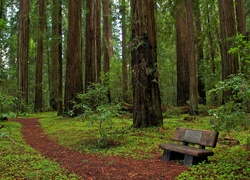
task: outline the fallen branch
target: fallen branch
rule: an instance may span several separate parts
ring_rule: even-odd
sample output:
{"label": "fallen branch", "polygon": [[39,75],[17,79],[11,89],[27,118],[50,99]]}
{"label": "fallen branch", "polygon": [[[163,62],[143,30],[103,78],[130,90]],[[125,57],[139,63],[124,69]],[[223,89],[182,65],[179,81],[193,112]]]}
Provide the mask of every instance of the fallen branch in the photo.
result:
{"label": "fallen branch", "polygon": [[11,142],[12,140],[12,143],[16,145],[16,142],[14,140],[4,133],[2,133],[0,132],[1,133],[1,137],[7,137]]}

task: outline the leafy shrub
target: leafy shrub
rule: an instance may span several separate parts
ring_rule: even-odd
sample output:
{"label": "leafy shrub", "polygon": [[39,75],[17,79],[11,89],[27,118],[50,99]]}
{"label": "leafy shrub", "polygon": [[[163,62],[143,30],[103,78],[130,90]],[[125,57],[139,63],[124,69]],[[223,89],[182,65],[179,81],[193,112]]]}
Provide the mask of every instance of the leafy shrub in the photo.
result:
{"label": "leafy shrub", "polygon": [[92,85],[88,87],[87,93],[81,94],[80,93],[77,97],[80,102],[79,103],[75,102],[74,103],[74,108],[80,109],[80,110],[84,113],[79,116],[90,121],[90,125],[96,122],[96,120],[99,124],[99,130],[100,138],[98,141],[98,145],[99,143],[100,147],[105,147],[109,145],[108,140],[107,131],[111,130],[113,125],[112,118],[115,116],[119,116],[119,112],[121,108],[121,104],[111,104],[109,103],[108,94],[108,88],[103,85],[99,83],[95,84],[92,84]]}
{"label": "leafy shrub", "polygon": [[212,128],[218,131],[227,130],[227,131],[234,130],[238,130],[243,126],[249,125],[249,117],[247,112],[248,110],[248,105],[250,98],[250,90],[248,81],[246,79],[243,74],[236,74],[238,75],[233,75],[228,79],[223,82],[220,82],[216,84],[215,89],[211,90],[210,93],[213,92],[219,93],[223,91],[232,91],[232,95],[230,99],[230,101],[219,107],[217,109],[211,110],[208,112],[214,117],[211,121]]}

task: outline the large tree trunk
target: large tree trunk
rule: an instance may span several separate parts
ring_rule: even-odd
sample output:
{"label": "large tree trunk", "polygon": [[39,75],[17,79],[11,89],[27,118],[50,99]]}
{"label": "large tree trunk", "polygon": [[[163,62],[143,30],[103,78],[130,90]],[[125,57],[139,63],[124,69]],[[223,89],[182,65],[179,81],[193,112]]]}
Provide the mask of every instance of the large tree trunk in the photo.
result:
{"label": "large tree trunk", "polygon": [[[234,12],[234,4],[233,0],[218,0],[219,11],[220,23],[220,30],[221,46],[222,76],[222,80],[223,80],[227,79],[229,75],[237,73],[237,72],[239,68],[238,59],[235,55],[231,54],[228,53],[228,51],[232,46],[232,40],[227,39],[230,38],[236,35],[235,15]],[[223,104],[229,101],[231,95],[231,91],[225,91],[223,94]]]}
{"label": "large tree trunk", "polygon": [[203,48],[203,44],[201,40],[201,34],[202,30],[201,23],[201,15],[199,6],[200,4],[198,0],[196,6],[197,7],[196,18],[196,41],[195,39],[197,50],[197,54],[198,70],[198,85],[199,103],[202,104],[206,105],[206,96],[205,85],[202,74],[201,68],[203,64],[204,58]]}
{"label": "large tree trunk", "polygon": [[50,106],[51,106],[53,110],[57,110],[58,91],[58,71],[59,53],[59,46],[60,42],[59,31],[59,8],[59,1],[57,0],[53,0],[52,20],[52,36],[51,55],[52,62],[51,65],[51,85],[50,102]]}
{"label": "large tree trunk", "polygon": [[198,91],[197,72],[197,64],[195,55],[195,51],[194,32],[194,26],[193,13],[193,9],[192,0],[186,0],[187,15],[188,33],[188,48],[189,74],[190,92],[190,114],[193,115],[197,114],[198,110]]}
{"label": "large tree trunk", "polygon": [[[237,29],[238,33],[243,35],[246,36],[246,21],[244,5],[244,0],[235,0],[236,2],[236,13],[237,25]],[[247,73],[248,69],[247,68],[246,62],[244,58],[241,58],[241,70],[244,74]]]}
{"label": "large tree trunk", "polygon": [[18,88],[20,96],[19,97],[19,101],[25,103],[21,105],[20,110],[25,112],[25,104],[27,105],[28,105],[28,62],[29,42],[29,17],[30,1],[24,0],[20,0],[19,8],[19,29],[18,34],[19,32],[18,43],[18,58],[17,56],[18,62]]}
{"label": "large tree trunk", "polygon": [[123,86],[122,90],[123,100],[124,102],[128,102],[128,97],[127,93],[128,89],[128,81],[127,64],[127,41],[127,34],[126,29],[127,31],[126,14],[126,1],[124,0],[122,0],[121,8],[122,22],[121,21],[122,27],[122,88]]}
{"label": "large tree trunk", "polygon": [[[104,56],[103,67],[103,71],[107,76],[109,79],[110,63],[111,59],[113,55],[112,38],[112,13],[111,4],[110,0],[103,0],[103,50]],[[110,102],[111,102],[110,91],[109,89],[107,93],[107,94],[109,101]]]}
{"label": "large tree trunk", "polygon": [[101,58],[100,52],[101,54],[100,47],[100,18],[100,11],[96,10],[100,8],[100,1],[87,0],[86,5],[87,9],[86,18],[86,44],[85,57],[86,55],[85,62],[85,87],[87,88],[89,84],[99,82],[100,76],[100,56]]}
{"label": "large tree trunk", "polygon": [[182,106],[187,105],[187,101],[189,100],[189,75],[188,48],[188,41],[187,43],[188,38],[187,25],[187,21],[186,16],[187,18],[187,13],[185,4],[185,0],[177,0],[176,11],[176,25],[175,23],[176,31],[176,43],[177,63],[177,104],[178,106]]}
{"label": "large tree trunk", "polygon": [[62,115],[63,111],[63,75],[62,54],[63,53],[62,46],[62,0],[57,0],[59,1],[58,4],[59,4],[58,9],[59,7],[58,14],[58,39],[59,37],[58,52],[59,55],[58,60],[58,91],[57,108],[57,116]]}
{"label": "large tree trunk", "polygon": [[66,73],[65,94],[64,104],[65,106],[65,113],[69,110],[73,110],[73,116],[77,115],[80,113],[77,109],[73,109],[73,105],[72,101],[77,101],[76,97],[78,93],[82,93],[83,91],[82,62],[82,47],[81,40],[82,42],[81,35],[81,25],[82,21],[81,14],[81,0],[75,0],[73,1],[69,1],[68,4],[69,11],[68,18],[68,33],[67,54]]}
{"label": "large tree trunk", "polygon": [[44,0],[40,0],[39,3],[39,18],[40,16],[39,23],[38,42],[37,56],[36,69],[36,78],[35,97],[35,104],[34,111],[37,112],[42,111],[43,107],[43,91],[42,87],[43,73],[43,36],[45,24],[45,5]]}
{"label": "large tree trunk", "polygon": [[95,21],[96,25],[95,31],[96,29],[96,38],[95,36],[96,42],[96,82],[100,82],[101,72],[101,0],[96,0],[95,17],[96,17]]}
{"label": "large tree trunk", "polygon": [[246,20],[245,15],[244,0],[235,0],[236,4],[236,13],[237,25],[237,29],[239,33],[245,35],[246,31]]}
{"label": "large tree trunk", "polygon": [[131,54],[132,56],[132,73],[133,95],[133,126],[136,128],[154,126],[162,126],[163,124],[161,106],[160,93],[158,83],[157,58],[157,50],[156,52],[157,45],[156,40],[155,19],[154,15],[155,5],[155,0],[130,0],[131,4],[132,34],[132,41],[133,45]]}

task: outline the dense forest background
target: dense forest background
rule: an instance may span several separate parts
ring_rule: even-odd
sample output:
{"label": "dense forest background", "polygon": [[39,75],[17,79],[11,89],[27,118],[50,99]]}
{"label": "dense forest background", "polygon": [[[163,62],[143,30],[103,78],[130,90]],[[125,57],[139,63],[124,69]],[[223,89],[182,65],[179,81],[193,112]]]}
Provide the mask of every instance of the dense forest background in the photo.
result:
{"label": "dense forest background", "polygon": [[[218,106],[232,102],[246,103],[249,99],[249,52],[250,2],[242,0],[178,0],[174,1],[168,0],[137,1],[119,0],[115,1],[105,0],[74,0],[70,1],[62,0],[19,0],[0,0],[0,55],[0,113],[12,112],[17,113],[21,112],[58,110],[58,115],[67,114],[73,116],[84,112],[78,104],[82,105],[82,101],[92,101],[90,106],[96,107],[98,103],[103,102],[103,93],[109,104],[123,102],[124,107],[133,105],[134,114],[140,110],[136,106],[147,107],[149,112],[159,108],[159,104],[153,107],[145,104],[155,104],[160,103],[152,100],[146,103],[134,98],[140,96],[145,96],[142,100],[158,98],[157,87],[146,85],[151,94],[144,93],[136,83],[139,70],[144,68],[146,80],[152,78],[150,82],[158,84],[160,92],[161,106],[189,106],[191,114],[197,114],[201,105],[212,106]],[[138,65],[140,57],[149,57],[153,57],[153,61],[148,60],[143,64]],[[161,119],[161,111],[157,111],[153,118]],[[145,124],[145,126],[156,125],[161,125],[161,120],[157,123]],[[156,48],[156,55],[152,55],[153,51],[146,50]],[[134,121],[135,126],[139,127],[144,125]],[[245,96],[239,96],[239,92],[243,92]],[[134,115],[135,120],[139,115]],[[148,113],[144,108],[144,113]]]}

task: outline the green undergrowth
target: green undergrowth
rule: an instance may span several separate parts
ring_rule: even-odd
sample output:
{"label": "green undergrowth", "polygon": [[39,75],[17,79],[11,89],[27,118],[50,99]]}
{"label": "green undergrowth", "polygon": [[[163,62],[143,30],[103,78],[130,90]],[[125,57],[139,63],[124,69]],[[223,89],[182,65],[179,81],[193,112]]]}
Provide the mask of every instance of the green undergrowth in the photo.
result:
{"label": "green undergrowth", "polygon": [[[62,145],[75,150],[86,153],[94,153],[106,156],[110,155],[123,156],[136,159],[138,160],[148,158],[152,158],[156,156],[161,156],[162,150],[157,147],[161,143],[166,143],[170,142],[173,133],[176,127],[184,127],[196,129],[211,129],[210,123],[211,117],[192,117],[191,120],[185,121],[186,117],[190,117],[187,115],[179,115],[177,116],[168,116],[168,118],[164,119],[164,126],[160,128],[155,127],[151,128],[137,129],[132,128],[132,119],[126,118],[113,118],[111,123],[104,124],[108,138],[107,144],[101,146],[98,142],[100,139],[99,126],[98,122],[91,125],[89,121],[76,118],[67,119],[67,118],[54,116],[42,117],[40,121],[46,132],[53,140],[57,141]],[[244,131],[227,133],[225,132],[220,132],[220,138],[229,137],[241,142],[237,145],[231,147],[219,141],[217,147],[214,149],[215,155],[209,158],[210,163],[193,166],[187,171],[181,174],[177,179],[183,180],[186,179],[247,179],[250,175],[250,165],[248,160],[249,152],[245,149],[243,147],[249,137],[249,130]]]}
{"label": "green undergrowth", "polygon": [[[173,133],[176,127],[184,127],[196,129],[211,129],[210,117],[193,117],[191,118],[187,115],[181,115],[173,116],[169,115],[165,118],[163,127],[157,127],[138,129],[132,128],[132,119],[128,118],[113,118],[112,121],[103,122],[102,128],[107,136],[104,144],[101,140],[100,133],[100,123],[76,118],[57,117],[55,112],[50,113],[32,114],[28,117],[38,117],[46,134],[48,134],[51,139],[56,141],[60,144],[73,150],[76,150],[84,153],[97,154],[105,156],[124,156],[129,158],[133,158],[137,160],[148,159],[161,156],[162,150],[157,147],[161,143],[166,143],[170,142]],[[209,158],[209,164],[201,164],[190,167],[188,171],[183,172],[177,179],[183,180],[186,179],[231,179],[248,179],[250,172],[249,154],[244,145],[247,144],[249,137],[249,128],[239,132],[233,131],[229,133],[225,132],[220,132],[220,138],[226,137],[235,140],[240,143],[231,146],[221,141],[217,142],[217,147],[214,149],[215,155]],[[11,159],[15,159],[18,154],[24,154],[25,161],[29,161],[33,162],[32,158],[29,154],[36,156],[36,162],[41,162],[41,170],[36,170],[32,169],[32,162],[30,166],[24,165],[17,166],[24,171],[22,176],[26,177],[35,173],[41,173],[48,168],[42,162],[48,162],[40,156],[33,150],[26,145],[21,138],[19,123],[5,122],[10,123],[13,127],[10,136],[18,136],[24,147],[25,151],[20,149],[14,153],[10,147],[14,146],[6,139],[0,139],[2,144],[4,142],[9,144],[6,148],[10,148],[5,155],[7,158],[6,154],[14,154]],[[48,161],[50,164],[49,169],[56,169],[60,177],[66,178],[61,169],[55,163]],[[4,173],[10,173],[15,174],[15,165],[12,169],[4,170]],[[1,155],[4,151],[1,145],[0,149]],[[14,132],[19,135],[13,135]],[[23,161],[18,158],[18,161]],[[27,151],[29,153],[23,153]],[[2,175],[0,171],[0,177]]]}
{"label": "green undergrowth", "polygon": [[26,179],[31,179],[29,180],[38,179],[44,180],[51,179],[59,179],[57,180],[66,179],[80,179],[75,175],[70,173],[60,167],[60,165],[53,161],[43,157],[41,154],[26,144],[21,134],[21,125],[16,122],[11,122],[5,121],[7,122],[1,122],[0,125],[4,125],[4,128],[0,129],[0,179],[3,180]]}

